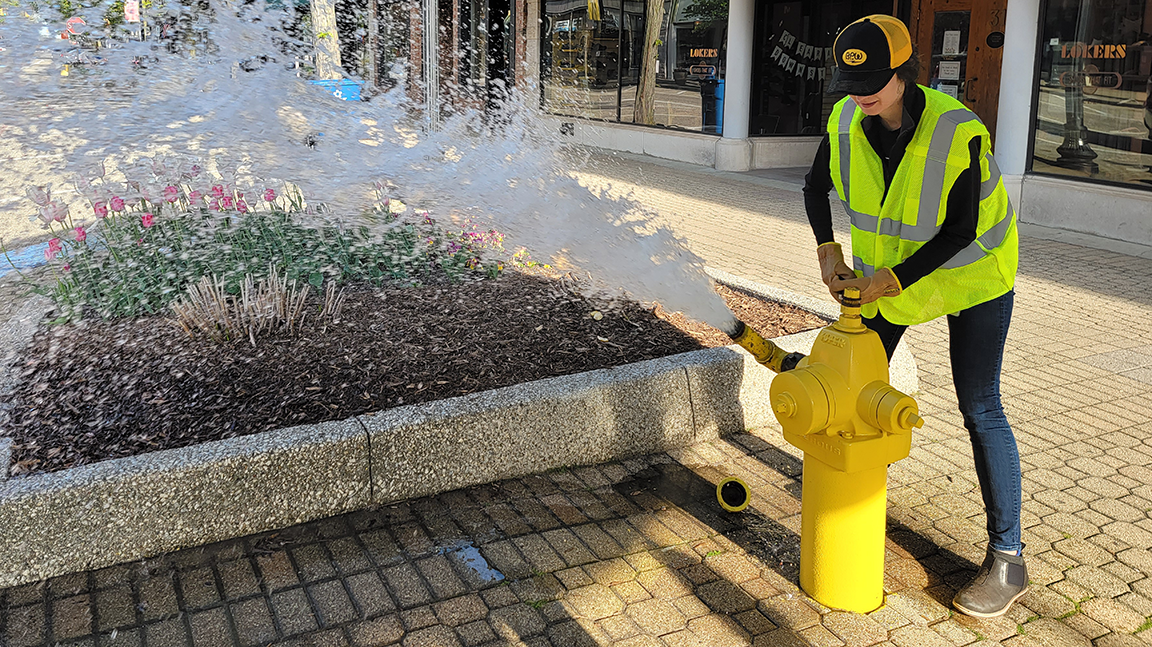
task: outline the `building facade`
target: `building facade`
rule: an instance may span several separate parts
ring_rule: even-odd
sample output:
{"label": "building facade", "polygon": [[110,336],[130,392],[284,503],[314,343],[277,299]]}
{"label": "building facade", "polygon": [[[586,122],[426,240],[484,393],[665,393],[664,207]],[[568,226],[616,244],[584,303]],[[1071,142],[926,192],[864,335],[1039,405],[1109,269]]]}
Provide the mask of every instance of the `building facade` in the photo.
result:
{"label": "building facade", "polygon": [[1021,222],[1152,247],[1152,0],[340,0],[368,9],[371,58],[342,39],[342,50],[364,56],[377,84],[388,84],[398,62],[413,81],[407,91],[434,108],[429,114],[483,106],[507,83],[538,92],[541,108],[572,141],[738,171],[809,165],[832,106],[841,97],[827,92],[833,41],[842,26],[871,13],[894,13],[909,25],[922,65],[921,83],[954,96],[977,113],[992,133],[994,153]]}
{"label": "building facade", "polygon": [[[993,135],[994,152],[1021,222],[1152,247],[1152,0],[724,0],[528,0],[526,75],[539,83],[542,105],[576,141],[739,171],[809,164],[836,96],[826,92],[831,46],[841,26],[870,13],[893,13],[908,23],[923,66],[921,83],[957,97],[980,116]],[[637,118],[643,59],[654,59],[655,85],[646,91],[657,108],[649,121]],[[657,47],[644,47],[654,17]]]}

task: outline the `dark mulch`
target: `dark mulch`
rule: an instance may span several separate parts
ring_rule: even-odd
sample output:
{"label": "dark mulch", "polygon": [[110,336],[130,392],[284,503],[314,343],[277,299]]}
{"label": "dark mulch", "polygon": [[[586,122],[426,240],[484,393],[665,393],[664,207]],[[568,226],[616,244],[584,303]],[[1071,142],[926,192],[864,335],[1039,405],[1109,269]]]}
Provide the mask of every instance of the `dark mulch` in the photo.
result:
{"label": "dark mulch", "polygon": [[[114,322],[93,321],[39,330],[27,352],[8,419],[0,433],[14,437],[14,474],[53,471],[106,459],[183,446],[299,424],[342,419],[400,405],[432,401],[534,380],[630,363],[730,343],[726,335],[708,326],[632,303],[602,309],[602,319],[593,317],[597,307],[548,279],[509,272],[499,280],[402,288],[351,287],[339,323],[305,329],[298,337],[284,336],[220,345],[189,338],[163,317]],[[768,337],[803,331],[826,324],[821,318],[789,306],[767,302],[721,287],[722,294],[740,317]]]}

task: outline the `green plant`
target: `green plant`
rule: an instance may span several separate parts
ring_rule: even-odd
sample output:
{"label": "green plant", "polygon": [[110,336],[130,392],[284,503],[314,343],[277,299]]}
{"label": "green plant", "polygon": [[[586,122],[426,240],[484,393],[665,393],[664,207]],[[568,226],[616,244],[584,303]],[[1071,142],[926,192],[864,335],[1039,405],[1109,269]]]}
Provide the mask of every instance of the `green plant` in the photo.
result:
{"label": "green plant", "polygon": [[[470,223],[449,228],[439,225],[428,212],[411,212],[407,206],[384,197],[352,227],[325,219],[325,206],[307,204],[298,190],[281,197],[274,189],[242,190],[226,180],[209,178],[197,167],[174,173],[155,163],[151,179],[114,186],[100,178],[77,182],[80,192],[88,197],[98,222],[91,230],[75,224],[68,209],[52,198],[51,188],[39,187],[28,192],[39,208],[37,216],[54,235],[45,254],[56,274],[53,284],[33,284],[33,289],[54,299],[61,314],[57,322],[80,319],[89,308],[104,319],[162,313],[191,286],[210,276],[229,295],[237,296],[247,281],[259,282],[275,272],[286,281],[320,288],[324,282],[415,283],[429,279],[437,270],[454,282],[469,276],[496,278],[504,268],[503,235],[493,230],[482,231]],[[529,265],[527,252],[519,251],[508,259],[514,265]]]}
{"label": "green plant", "polygon": [[1152,616],[1148,616],[1145,620],[1132,634],[1137,634],[1152,628]]}
{"label": "green plant", "polygon": [[1081,603],[1089,599],[1092,596],[1086,596],[1083,600],[1077,601],[1072,599],[1066,595],[1060,594],[1073,605],[1073,609],[1059,616],[1057,619],[1061,620],[1075,615],[1081,612]]}
{"label": "green plant", "polygon": [[720,549],[717,549],[706,552],[705,558],[708,558],[724,554],[726,552]]}

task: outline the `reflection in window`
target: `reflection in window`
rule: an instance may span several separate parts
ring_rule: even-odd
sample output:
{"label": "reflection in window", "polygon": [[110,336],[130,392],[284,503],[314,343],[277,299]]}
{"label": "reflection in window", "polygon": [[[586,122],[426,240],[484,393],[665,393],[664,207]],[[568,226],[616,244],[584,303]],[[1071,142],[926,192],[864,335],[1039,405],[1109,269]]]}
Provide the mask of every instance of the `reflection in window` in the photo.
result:
{"label": "reflection in window", "polygon": [[1152,0],[1049,0],[1045,1],[1040,44],[1041,69],[1036,110],[1032,170],[1144,186],[1152,186],[1152,97]]}
{"label": "reflection in window", "polygon": [[834,2],[769,1],[761,0],[756,3],[750,135],[772,135],[821,134],[825,132],[827,120],[833,106],[842,96],[825,93],[834,64],[831,50],[836,36],[843,27],[866,15],[892,12],[891,0],[857,0]]}
{"label": "reflection in window", "polygon": [[654,49],[654,84],[650,85],[653,124],[698,131],[719,132],[717,96],[721,94],[728,5],[722,0],[543,0],[541,42],[541,80],[544,110],[556,114],[634,123],[642,71],[649,2],[663,2],[663,14]]}

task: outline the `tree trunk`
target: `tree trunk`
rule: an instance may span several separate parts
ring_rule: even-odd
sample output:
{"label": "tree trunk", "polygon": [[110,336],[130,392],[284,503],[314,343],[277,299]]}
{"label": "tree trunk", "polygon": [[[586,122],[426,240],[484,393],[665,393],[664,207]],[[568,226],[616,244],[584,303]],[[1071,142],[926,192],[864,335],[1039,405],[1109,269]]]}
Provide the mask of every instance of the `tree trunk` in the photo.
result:
{"label": "tree trunk", "polygon": [[311,0],[311,19],[316,45],[315,59],[317,78],[325,80],[342,78],[341,67],[341,60],[337,30],[335,0]]}
{"label": "tree trunk", "polygon": [[642,61],[634,110],[634,122],[642,124],[653,124],[655,120],[655,95],[659,37],[664,15],[664,0],[646,0],[646,26]]}

